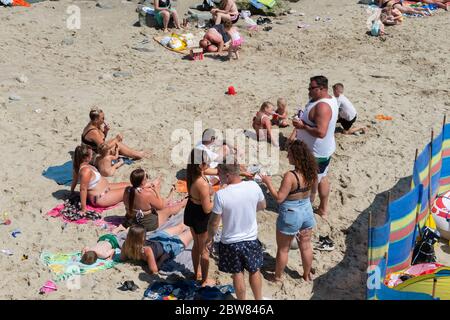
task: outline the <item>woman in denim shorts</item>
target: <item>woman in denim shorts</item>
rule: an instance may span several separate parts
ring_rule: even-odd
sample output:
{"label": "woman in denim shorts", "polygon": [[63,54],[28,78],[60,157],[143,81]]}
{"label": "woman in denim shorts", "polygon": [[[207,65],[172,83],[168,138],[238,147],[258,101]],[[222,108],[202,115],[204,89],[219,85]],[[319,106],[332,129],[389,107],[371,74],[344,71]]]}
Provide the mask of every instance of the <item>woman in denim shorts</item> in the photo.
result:
{"label": "woman in denim shorts", "polygon": [[312,280],[312,266],[313,254],[311,241],[312,229],[316,224],[310,198],[311,189],[317,178],[317,165],[313,155],[304,142],[296,140],[288,146],[288,162],[296,168],[285,173],[280,188],[276,191],[269,176],[261,176],[262,180],[267,186],[269,191],[279,205],[279,214],[276,225],[276,237],[277,245],[276,268],[273,281],[281,281],[282,274],[287,264],[290,245],[295,236],[299,245],[304,272],[303,277],[306,281]]}

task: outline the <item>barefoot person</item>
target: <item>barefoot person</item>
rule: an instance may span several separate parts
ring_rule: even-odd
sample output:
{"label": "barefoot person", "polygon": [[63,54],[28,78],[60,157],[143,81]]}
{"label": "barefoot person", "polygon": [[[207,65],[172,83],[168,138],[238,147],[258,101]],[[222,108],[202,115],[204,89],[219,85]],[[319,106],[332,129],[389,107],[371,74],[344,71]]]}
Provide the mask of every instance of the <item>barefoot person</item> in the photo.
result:
{"label": "barefoot person", "polygon": [[234,0],[222,0],[220,4],[219,8],[214,8],[210,11],[212,15],[215,24],[217,25],[222,23],[226,21],[229,21],[233,23],[233,24],[237,22],[239,18],[239,12],[236,4]]}
{"label": "barefoot person", "polygon": [[72,195],[79,180],[80,186],[81,210],[82,214],[86,212],[86,207],[88,200],[94,207],[109,207],[122,202],[125,188],[130,184],[125,182],[121,183],[109,183],[107,179],[101,176],[99,172],[94,166],[90,165],[93,155],[93,151],[86,145],[76,146],[73,159],[73,178],[71,188]]}
{"label": "barefoot person", "polygon": [[184,215],[184,224],[190,227],[194,242],[191,253],[196,280],[201,280],[202,287],[212,282],[208,279],[209,263],[209,252],[206,246],[206,241],[208,236],[207,229],[209,219],[213,204],[211,197],[213,193],[212,188],[205,174],[208,167],[209,160],[206,151],[195,148],[191,151],[190,160],[187,166],[187,187],[189,196]]}
{"label": "barefoot person", "polygon": [[224,25],[220,24],[212,27],[213,28],[208,29],[203,38],[199,42],[199,47],[203,48],[204,52],[217,52],[215,53],[220,54],[227,50],[228,50],[228,46],[231,40],[230,36],[228,34],[225,30]]}
{"label": "barefoot person", "polygon": [[82,255],[80,262],[87,265],[91,265],[97,261],[97,259],[105,259],[109,260],[112,259],[115,253],[115,249],[120,248],[120,246],[116,235],[112,234],[106,234],[101,236],[100,236],[97,242],[94,246],[87,247],[87,246],[83,248],[81,253]]}
{"label": "barefoot person", "polygon": [[105,122],[105,116],[103,111],[97,108],[93,108],[89,113],[90,121],[83,131],[81,138],[82,143],[92,148],[95,153],[98,153],[98,148],[102,143],[106,143],[108,146],[113,147],[117,144],[119,146],[120,154],[127,157],[137,160],[143,158],[145,155],[145,153],[141,151],[136,151],[132,149],[127,146],[122,142],[123,138],[119,133],[116,137],[108,141],[105,140],[110,129],[108,125]]}
{"label": "barefoot person", "polygon": [[341,124],[343,128],[343,134],[349,135],[358,132],[365,133],[367,128],[363,127],[351,128],[355,122],[357,118],[357,113],[355,108],[348,98],[344,94],[344,87],[342,83],[337,83],[333,85],[333,93],[336,98],[338,103],[339,111],[337,123]]}
{"label": "barefoot person", "polygon": [[266,205],[265,199],[261,189],[255,181],[242,181],[239,172],[240,168],[239,164],[219,164],[218,168],[220,179],[226,183],[227,187],[217,192],[214,198],[214,204],[208,226],[208,235],[207,246],[212,245],[214,237],[218,229],[221,217],[223,226],[219,249],[219,271],[232,274],[234,288],[238,300],[245,300],[246,294],[244,275],[244,270],[249,271],[249,281],[255,300],[262,300],[262,277],[260,271],[263,264],[263,253],[261,245],[257,238],[258,230],[256,211],[265,209]]}
{"label": "barefoot person", "polygon": [[[121,167],[124,163],[123,159],[119,159],[119,148],[117,144],[112,148],[104,143],[99,146],[99,153],[94,161],[95,165],[98,169],[102,176],[107,177],[113,176],[117,169]],[[112,161],[118,161],[113,164]]]}
{"label": "barefoot person", "polygon": [[287,103],[285,98],[278,98],[277,101],[277,108],[272,116],[272,120],[271,121],[272,125],[276,125],[282,128],[289,126],[288,122],[287,124],[288,112],[287,107]]}
{"label": "barefoot person", "polygon": [[267,101],[263,103],[253,119],[252,126],[256,133],[257,139],[259,141],[266,141],[276,146],[277,144],[276,137],[274,137],[272,133],[272,129],[271,118],[274,112],[274,107],[272,103]]}
{"label": "barefoot person", "polygon": [[189,245],[192,240],[192,236],[188,228],[183,224],[179,224],[173,227],[153,232],[146,238],[145,228],[139,225],[135,225],[131,226],[128,232],[127,237],[121,249],[121,260],[124,261],[129,260],[146,262],[150,272],[150,274],[158,273],[161,266],[167,259],[172,259],[183,251]]}
{"label": "barefoot person", "polygon": [[154,16],[159,26],[162,26],[164,32],[168,32],[168,26],[171,16],[173,19],[173,21],[175,25],[176,29],[180,29],[180,26],[178,18],[177,12],[173,7],[172,9],[170,0],[154,0],[154,6],[155,12]]}
{"label": "barefoot person", "polygon": [[123,195],[123,199],[126,210],[126,221],[121,225],[126,228],[133,224],[138,224],[143,226],[147,232],[156,230],[160,226],[166,222],[169,217],[178,213],[185,207],[187,201],[182,201],[171,204],[169,199],[173,191],[173,187],[168,198],[163,198],[160,194],[160,179],[150,182],[147,174],[144,169],[139,168],[132,171],[130,178],[131,186],[127,187]]}
{"label": "barefoot person", "polygon": [[270,176],[261,175],[262,181],[267,186],[269,191],[279,205],[279,213],[276,225],[276,238],[277,244],[276,267],[273,281],[281,281],[282,275],[287,264],[290,245],[296,235],[300,251],[304,273],[302,278],[307,281],[312,280],[312,268],[313,254],[311,242],[312,228],[316,225],[310,199],[311,189],[314,185],[317,179],[317,165],[314,157],[306,144],[300,141],[296,141],[288,146],[288,159],[290,164],[294,166],[294,170],[285,173],[280,187],[277,192],[273,186],[272,181]]}
{"label": "barefoot person", "polygon": [[[327,176],[327,174],[332,154],[335,152],[336,146],[334,133],[339,111],[336,98],[328,94],[328,79],[323,76],[315,76],[310,79],[309,89],[309,94],[310,100],[307,104],[299,119],[294,119],[293,124],[296,129],[297,139],[306,143],[316,159],[318,166],[318,188],[320,203],[317,213],[323,217],[327,217],[330,186]],[[316,185],[311,192],[311,203],[313,203],[317,189]]]}

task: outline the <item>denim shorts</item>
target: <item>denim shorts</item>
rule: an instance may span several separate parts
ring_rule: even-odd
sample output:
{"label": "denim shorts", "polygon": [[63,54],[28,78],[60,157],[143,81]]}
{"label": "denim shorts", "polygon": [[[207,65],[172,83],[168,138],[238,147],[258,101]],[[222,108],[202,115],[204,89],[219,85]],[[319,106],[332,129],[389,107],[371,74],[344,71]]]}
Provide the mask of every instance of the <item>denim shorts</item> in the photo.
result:
{"label": "denim shorts", "polygon": [[179,237],[177,236],[172,236],[167,233],[168,232],[162,231],[157,231],[153,233],[147,238],[147,241],[154,241],[159,242],[162,246],[165,253],[169,254],[169,256],[174,257],[181,253],[185,248],[183,243]]}
{"label": "denim shorts", "polygon": [[316,224],[312,207],[309,197],[305,199],[295,200],[287,200],[279,205],[279,215],[276,222],[277,230],[286,235],[296,235],[300,231],[307,229],[313,228]]}

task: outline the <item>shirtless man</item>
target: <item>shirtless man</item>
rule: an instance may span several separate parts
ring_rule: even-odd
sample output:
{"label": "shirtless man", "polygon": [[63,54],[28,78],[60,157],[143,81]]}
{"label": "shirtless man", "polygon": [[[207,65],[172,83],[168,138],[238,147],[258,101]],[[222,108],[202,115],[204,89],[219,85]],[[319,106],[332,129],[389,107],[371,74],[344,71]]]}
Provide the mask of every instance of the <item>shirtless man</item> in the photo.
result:
{"label": "shirtless man", "polygon": [[207,30],[202,40],[200,40],[199,45],[206,52],[216,52],[219,54],[226,50],[230,42],[230,37],[225,30],[223,24],[218,24],[220,25],[215,25],[211,28]]}

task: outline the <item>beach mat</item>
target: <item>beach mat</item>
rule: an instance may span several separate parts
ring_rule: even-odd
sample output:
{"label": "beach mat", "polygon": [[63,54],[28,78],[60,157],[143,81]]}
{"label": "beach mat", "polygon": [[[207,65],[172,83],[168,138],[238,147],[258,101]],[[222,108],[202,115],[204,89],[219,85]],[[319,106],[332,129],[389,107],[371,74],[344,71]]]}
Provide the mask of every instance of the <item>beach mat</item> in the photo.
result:
{"label": "beach mat", "polygon": [[120,262],[120,249],[116,249],[116,253],[112,260],[97,259],[95,263],[91,265],[85,265],[80,262],[81,256],[81,252],[65,253],[61,253],[55,254],[47,252],[43,252],[40,257],[42,263],[48,267],[51,271],[53,276],[53,280],[57,282],[67,280],[75,275],[82,275],[97,272],[103,270],[110,269]]}
{"label": "beach mat", "polygon": [[144,293],[144,300],[235,300],[231,293],[235,293],[233,286],[229,285],[213,286],[201,287],[196,281],[190,280],[181,280],[171,283],[160,281],[153,282],[146,290]]}
{"label": "beach mat", "polygon": [[58,166],[54,166],[50,167],[42,172],[42,175],[47,178],[53,180],[59,185],[70,185],[72,181],[72,174],[73,166],[72,161],[68,161],[62,165]]}

